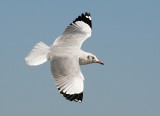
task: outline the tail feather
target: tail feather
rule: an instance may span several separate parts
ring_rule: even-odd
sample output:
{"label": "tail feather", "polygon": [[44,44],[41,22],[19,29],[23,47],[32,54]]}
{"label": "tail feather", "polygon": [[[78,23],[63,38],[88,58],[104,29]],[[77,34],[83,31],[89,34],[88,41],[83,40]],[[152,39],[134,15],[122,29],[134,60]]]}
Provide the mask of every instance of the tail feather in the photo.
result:
{"label": "tail feather", "polygon": [[47,57],[49,50],[49,46],[48,46],[42,42],[40,42],[36,44],[28,55],[29,56],[25,57],[26,64],[35,66],[38,65],[42,64],[47,61]]}

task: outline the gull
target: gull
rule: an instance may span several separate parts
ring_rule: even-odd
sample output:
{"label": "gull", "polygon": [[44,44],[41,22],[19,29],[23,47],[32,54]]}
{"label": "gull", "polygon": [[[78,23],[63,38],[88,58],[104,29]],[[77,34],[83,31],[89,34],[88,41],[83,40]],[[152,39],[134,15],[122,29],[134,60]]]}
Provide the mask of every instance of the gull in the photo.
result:
{"label": "gull", "polygon": [[87,38],[91,36],[92,25],[91,16],[89,12],[85,12],[80,15],[71,23],[69,25],[62,34],[58,37],[56,39],[52,45],[50,47],[45,44],[42,42],[37,43],[33,48],[25,59],[26,64],[30,65],[31,66],[36,66],[44,63],[49,60],[52,74],[55,80],[56,85],[60,93],[61,94],[68,100],[78,102],[82,102],[83,98],[84,82],[84,77],[80,69],[80,65],[84,65],[94,63],[96,63],[104,65],[96,56],[91,53],[86,52],[82,50],[81,49],[82,44]]}

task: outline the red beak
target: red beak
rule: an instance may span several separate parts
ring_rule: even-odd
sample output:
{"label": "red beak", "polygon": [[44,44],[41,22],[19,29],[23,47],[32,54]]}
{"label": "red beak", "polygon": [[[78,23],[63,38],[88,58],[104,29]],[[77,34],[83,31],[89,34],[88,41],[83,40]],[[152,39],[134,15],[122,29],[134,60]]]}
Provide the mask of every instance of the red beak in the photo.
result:
{"label": "red beak", "polygon": [[100,61],[97,61],[98,64],[104,65],[104,63]]}

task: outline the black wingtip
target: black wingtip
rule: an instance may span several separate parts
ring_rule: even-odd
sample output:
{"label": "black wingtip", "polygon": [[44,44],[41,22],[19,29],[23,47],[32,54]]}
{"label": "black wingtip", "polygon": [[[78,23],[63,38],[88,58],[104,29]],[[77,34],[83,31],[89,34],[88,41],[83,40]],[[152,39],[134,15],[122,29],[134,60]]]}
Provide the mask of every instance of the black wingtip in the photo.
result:
{"label": "black wingtip", "polygon": [[61,93],[67,100],[72,101],[78,102],[81,103],[83,99],[83,92],[76,94],[67,94],[62,91],[60,91],[60,95]]}
{"label": "black wingtip", "polygon": [[[84,12],[86,13],[83,13],[74,20],[73,23],[77,22],[78,21],[82,21],[86,23],[90,26],[91,29],[92,27],[91,14],[88,12]],[[72,23],[71,24],[72,26]]]}

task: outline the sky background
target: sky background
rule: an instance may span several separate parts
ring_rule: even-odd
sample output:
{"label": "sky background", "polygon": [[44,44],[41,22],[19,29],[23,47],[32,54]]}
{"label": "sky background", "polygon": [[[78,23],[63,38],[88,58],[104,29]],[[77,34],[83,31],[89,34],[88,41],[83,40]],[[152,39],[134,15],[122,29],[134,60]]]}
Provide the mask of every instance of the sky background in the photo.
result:
{"label": "sky background", "polygon": [[[37,0],[0,0],[0,7],[0,73],[0,116],[82,116],[160,116],[160,0],[114,0],[98,1],[96,2],[83,0],[79,1],[69,0],[71,1]],[[36,67],[27,66],[24,61],[25,57],[31,49],[37,42],[42,41],[48,45],[52,44],[56,37],[60,35],[69,24],[79,15],[86,11],[91,12],[92,16],[93,29],[91,38],[87,39],[81,49],[95,54],[98,58],[104,62],[104,66],[93,64],[80,67],[85,77],[85,83],[84,98],[82,103],[71,102],[64,99],[58,92],[51,74],[50,69],[49,62]]]}

